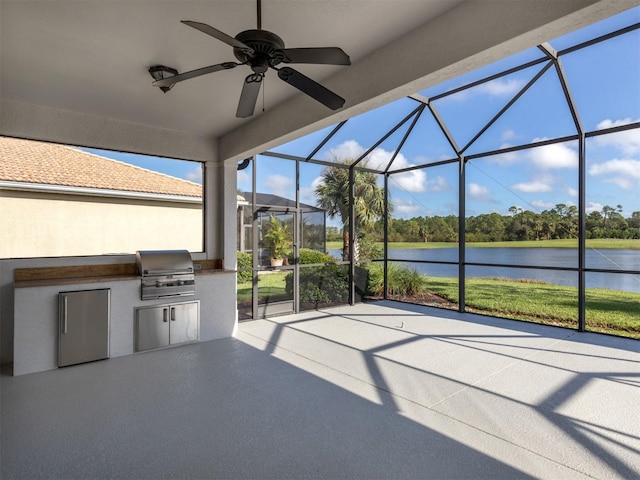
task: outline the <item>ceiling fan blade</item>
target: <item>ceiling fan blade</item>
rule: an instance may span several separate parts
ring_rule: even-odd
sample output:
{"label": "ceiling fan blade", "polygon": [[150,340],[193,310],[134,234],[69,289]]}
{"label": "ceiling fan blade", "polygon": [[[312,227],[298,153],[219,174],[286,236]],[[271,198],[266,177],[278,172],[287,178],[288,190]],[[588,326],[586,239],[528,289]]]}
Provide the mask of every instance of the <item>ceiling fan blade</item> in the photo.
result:
{"label": "ceiling fan blade", "polygon": [[219,30],[204,23],[186,20],[181,21],[181,23],[196,29],[221,41],[235,48],[239,49],[248,55],[252,55],[256,52],[250,47],[244,43],[230,36]]}
{"label": "ceiling fan blade", "polygon": [[299,72],[289,67],[284,67],[278,70],[278,74],[279,78],[320,102],[332,110],[336,110],[342,107],[346,103],[344,99],[313,80]]}
{"label": "ceiling fan blade", "polygon": [[165,78],[152,83],[153,86],[162,87],[172,85],[179,82],[214,72],[233,68],[241,64],[233,62],[225,62],[223,63],[209,66]]}
{"label": "ceiling fan blade", "polygon": [[254,73],[249,75],[245,78],[236,114],[236,117],[241,118],[246,118],[253,115],[260,89],[263,75]]}
{"label": "ceiling fan blade", "polygon": [[323,48],[291,48],[280,50],[285,56],[284,63],[322,64],[343,65],[349,65],[351,64],[349,56],[341,49],[337,47],[327,47]]}

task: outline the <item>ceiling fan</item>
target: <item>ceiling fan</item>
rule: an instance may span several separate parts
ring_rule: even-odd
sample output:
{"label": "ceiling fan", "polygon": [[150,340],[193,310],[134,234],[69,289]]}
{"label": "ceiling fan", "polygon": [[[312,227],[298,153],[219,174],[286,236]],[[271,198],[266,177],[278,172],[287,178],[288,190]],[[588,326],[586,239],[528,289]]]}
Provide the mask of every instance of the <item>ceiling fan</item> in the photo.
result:
{"label": "ceiling fan", "polygon": [[238,62],[231,61],[205,67],[179,74],[173,69],[165,69],[170,71],[170,76],[154,75],[161,66],[150,67],[149,71],[156,80],[152,85],[160,88],[166,92],[176,83],[207,74],[234,68],[240,65],[248,65],[253,72],[245,78],[236,114],[240,118],[250,117],[253,113],[263,79],[269,68],[276,70],[279,78],[333,110],[341,108],[345,102],[343,98],[296,70],[287,66],[277,67],[282,63],[350,65],[350,58],[343,50],[337,47],[303,48],[286,48],[283,40],[277,35],[261,28],[261,0],[257,0],[257,29],[243,31],[232,37],[215,28],[203,23],[183,20],[182,23],[213,37],[231,46]]}

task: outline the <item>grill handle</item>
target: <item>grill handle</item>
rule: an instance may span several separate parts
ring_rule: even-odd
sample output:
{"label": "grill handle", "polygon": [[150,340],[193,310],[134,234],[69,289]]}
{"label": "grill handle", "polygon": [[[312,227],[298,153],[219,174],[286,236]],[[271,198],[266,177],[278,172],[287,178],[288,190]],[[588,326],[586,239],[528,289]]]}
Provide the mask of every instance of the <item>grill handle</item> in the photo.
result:
{"label": "grill handle", "polygon": [[193,273],[193,267],[189,267],[187,270],[183,269],[175,269],[153,270],[144,270],[143,273],[144,275],[148,275],[152,276],[157,275],[165,275],[174,274],[189,273]]}

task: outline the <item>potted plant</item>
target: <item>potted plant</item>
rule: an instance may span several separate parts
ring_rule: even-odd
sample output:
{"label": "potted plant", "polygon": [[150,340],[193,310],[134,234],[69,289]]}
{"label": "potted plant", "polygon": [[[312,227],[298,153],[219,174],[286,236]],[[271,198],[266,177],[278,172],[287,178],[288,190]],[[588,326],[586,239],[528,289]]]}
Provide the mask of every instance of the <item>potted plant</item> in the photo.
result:
{"label": "potted plant", "polygon": [[282,266],[284,258],[291,246],[290,234],[286,225],[275,216],[271,216],[269,222],[266,233],[263,236],[263,240],[266,247],[269,251],[271,260],[271,266]]}

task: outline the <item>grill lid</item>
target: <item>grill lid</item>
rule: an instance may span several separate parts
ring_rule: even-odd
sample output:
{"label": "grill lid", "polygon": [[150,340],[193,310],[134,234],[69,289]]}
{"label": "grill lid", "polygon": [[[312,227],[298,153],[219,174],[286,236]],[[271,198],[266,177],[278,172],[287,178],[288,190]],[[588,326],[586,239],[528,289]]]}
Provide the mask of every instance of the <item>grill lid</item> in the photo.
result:
{"label": "grill lid", "polygon": [[166,275],[188,273],[193,273],[194,269],[192,259],[188,250],[146,250],[146,251],[136,251],[136,261],[138,272],[142,277],[149,276]]}

